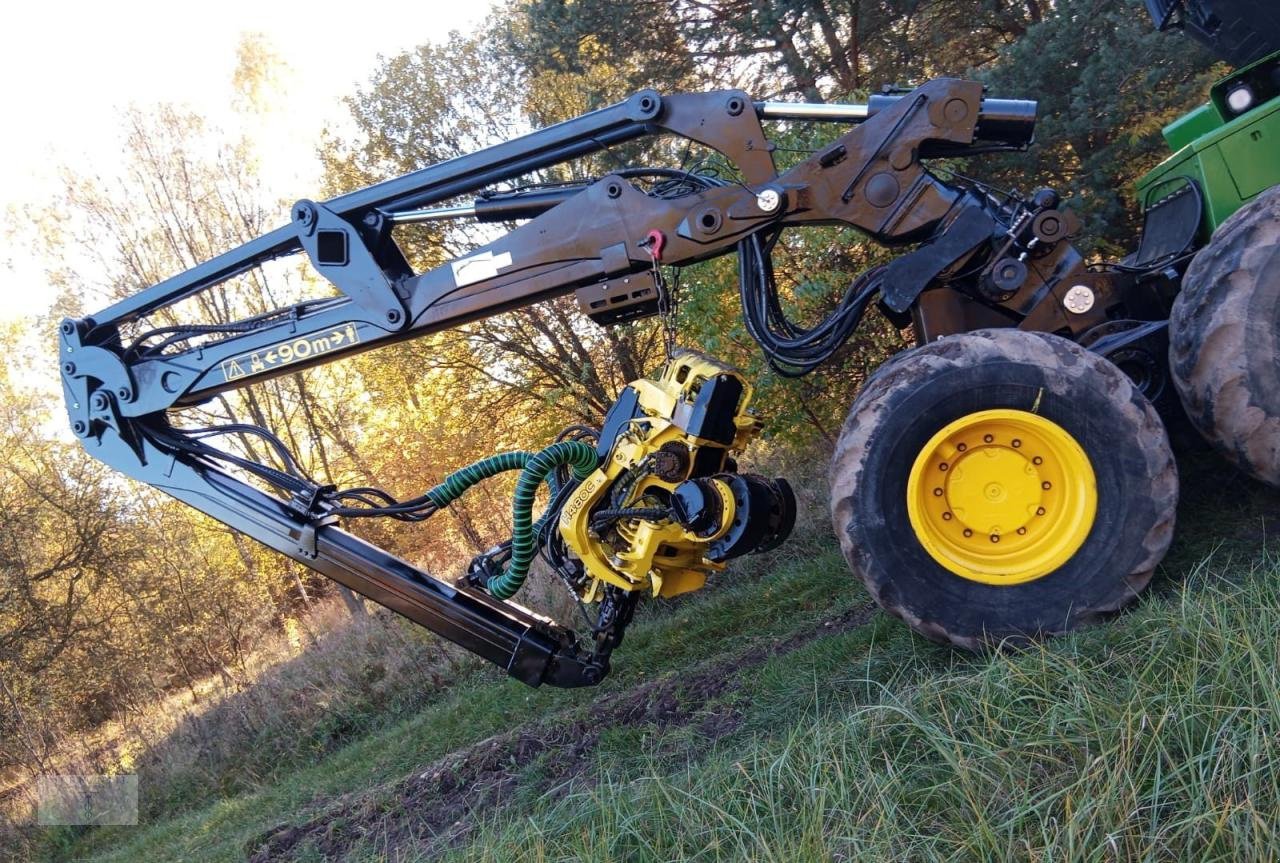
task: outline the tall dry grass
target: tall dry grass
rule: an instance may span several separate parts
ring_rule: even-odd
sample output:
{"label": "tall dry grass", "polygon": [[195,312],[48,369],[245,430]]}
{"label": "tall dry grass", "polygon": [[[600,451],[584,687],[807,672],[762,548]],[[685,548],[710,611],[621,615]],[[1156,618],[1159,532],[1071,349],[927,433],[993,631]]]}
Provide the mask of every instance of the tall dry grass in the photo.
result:
{"label": "tall dry grass", "polygon": [[36,780],[40,774],[137,774],[143,790],[140,815],[144,822],[175,814],[220,796],[254,789],[424,704],[476,663],[467,655],[386,611],[354,619],[339,600],[315,602],[307,615],[286,621],[282,630],[262,637],[242,668],[224,670],[133,713],[117,716],[89,733],[56,739],[48,757],[22,771],[13,771],[0,789],[0,858],[24,858],[38,832],[35,828]]}

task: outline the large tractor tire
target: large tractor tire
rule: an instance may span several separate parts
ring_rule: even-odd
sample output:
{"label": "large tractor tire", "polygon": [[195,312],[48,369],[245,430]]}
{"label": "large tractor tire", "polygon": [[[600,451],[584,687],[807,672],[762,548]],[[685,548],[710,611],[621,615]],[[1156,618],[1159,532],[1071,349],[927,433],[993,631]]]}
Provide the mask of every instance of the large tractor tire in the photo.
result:
{"label": "large tractor tire", "polygon": [[1280,186],[1270,189],[1235,213],[1218,228],[1208,245],[1199,252],[1188,269],[1172,311],[1170,323],[1170,363],[1173,380],[1189,418],[1199,431],[1236,466],[1273,486],[1280,487]]}
{"label": "large tractor tire", "polygon": [[1163,425],[1154,408],[1124,373],[1106,360],[1060,337],[1014,330],[986,330],[950,337],[900,354],[881,367],[859,394],[842,429],[831,467],[833,521],[845,558],[882,607],[928,638],[972,650],[1027,641],[1064,632],[1125,606],[1145,587],[1172,539],[1178,485],[1175,463]]}

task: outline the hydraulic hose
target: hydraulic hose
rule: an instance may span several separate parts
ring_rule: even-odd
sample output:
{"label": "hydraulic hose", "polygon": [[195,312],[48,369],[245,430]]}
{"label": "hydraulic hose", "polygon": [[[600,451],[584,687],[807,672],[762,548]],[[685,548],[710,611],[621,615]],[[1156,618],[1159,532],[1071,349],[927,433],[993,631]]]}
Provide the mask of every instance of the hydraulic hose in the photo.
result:
{"label": "hydraulic hose", "polygon": [[512,451],[491,456],[468,465],[445,477],[442,482],[428,491],[426,495],[437,508],[442,508],[460,497],[467,489],[483,480],[504,472],[524,468],[535,454],[527,451]]}
{"label": "hydraulic hose", "polygon": [[544,481],[549,483],[553,497],[557,491],[553,470],[562,465],[568,466],[576,480],[585,479],[598,466],[599,458],[595,447],[582,441],[560,441],[538,452],[516,451],[498,454],[475,462],[445,477],[442,482],[428,491],[425,495],[437,509],[444,507],[460,497],[472,486],[483,480],[504,472],[518,469],[522,471],[516,486],[513,502],[513,528],[510,559],[506,570],[488,579],[487,586],[490,594],[500,599],[509,599],[522,587],[537,549],[537,534],[542,522],[533,523],[532,511],[538,486]]}
{"label": "hydraulic hose", "polygon": [[499,599],[509,599],[519,591],[527,577],[529,567],[536,552],[536,533],[532,516],[532,510],[538,486],[560,465],[569,465],[575,479],[583,480],[598,467],[599,457],[595,447],[580,441],[563,441],[550,446],[529,458],[518,480],[514,494],[512,515],[513,529],[510,561],[505,571],[490,578],[487,583],[490,594]]}

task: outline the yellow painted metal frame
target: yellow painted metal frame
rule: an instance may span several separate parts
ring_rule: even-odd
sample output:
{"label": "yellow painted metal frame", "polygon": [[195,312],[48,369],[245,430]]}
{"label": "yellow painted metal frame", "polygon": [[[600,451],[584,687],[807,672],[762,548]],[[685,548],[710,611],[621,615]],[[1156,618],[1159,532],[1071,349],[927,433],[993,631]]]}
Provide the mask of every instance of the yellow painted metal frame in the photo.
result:
{"label": "yellow painted metal frame", "polygon": [[[589,518],[615,480],[673,441],[687,447],[691,464],[702,446],[724,448],[722,444],[689,435],[671,420],[680,401],[692,402],[702,384],[720,375],[731,375],[740,381],[744,390],[734,418],[735,437],[727,452],[740,452],[760,429],[760,423],[748,408],[754,391],[738,370],[691,350],[678,351],[655,380],[643,379],[631,383],[644,416],[633,420],[617,437],[608,459],[576,489],[562,510],[558,528],[567,545],[579,558],[595,581],[584,598],[593,599],[600,583],[609,583],[627,590],[648,589],[653,595],[668,597],[702,588],[709,573],[725,569],[725,565],[704,557],[710,544],[729,530],[736,514],[733,495],[727,484],[714,479],[722,504],[720,523],[711,535],[698,536],[671,520],[656,522],[633,519],[620,521],[616,526],[621,543],[611,544],[591,531]],[[646,496],[660,490],[670,493],[684,478],[671,482],[646,473],[621,504],[626,507],[644,507]]]}

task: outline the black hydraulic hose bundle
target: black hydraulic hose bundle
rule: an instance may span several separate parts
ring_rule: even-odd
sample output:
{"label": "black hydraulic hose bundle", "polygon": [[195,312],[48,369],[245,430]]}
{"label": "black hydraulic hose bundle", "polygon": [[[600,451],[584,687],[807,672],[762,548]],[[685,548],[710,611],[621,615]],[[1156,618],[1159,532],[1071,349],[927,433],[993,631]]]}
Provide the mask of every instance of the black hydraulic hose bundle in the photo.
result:
{"label": "black hydraulic hose bundle", "polygon": [[671,517],[671,513],[668,508],[658,507],[625,507],[604,509],[593,514],[591,521],[591,527],[596,530],[600,530],[612,523],[624,519],[638,519],[652,521],[657,521]]}
{"label": "black hydraulic hose bundle", "polygon": [[[599,457],[594,447],[579,440],[561,440],[538,452],[518,451],[497,454],[480,460],[454,472],[419,498],[386,506],[338,507],[330,511],[336,515],[352,517],[422,513],[425,517],[448,505],[480,481],[507,471],[520,470],[512,505],[512,533],[506,565],[487,579],[486,587],[494,597],[509,599],[522,587],[533,559],[538,550],[543,525],[558,516],[557,501],[562,503],[561,486],[553,474],[559,467],[568,467],[572,481],[579,481],[589,475],[598,465]],[[534,521],[532,511],[537,490],[544,481],[551,485],[552,504],[539,520]],[[349,491],[335,494],[336,498],[353,496]]]}
{"label": "black hydraulic hose bundle", "polygon": [[[322,500],[332,504],[352,501],[361,505],[330,505],[325,514],[347,517],[388,517],[406,521],[424,521],[455,500],[480,481],[512,470],[520,470],[512,503],[512,533],[507,564],[487,580],[486,588],[497,598],[508,599],[521,589],[541,542],[544,525],[556,520],[568,489],[562,470],[567,469],[569,484],[575,485],[596,469],[600,459],[594,446],[581,440],[561,439],[538,452],[520,451],[501,453],[476,461],[446,476],[443,481],[418,497],[402,501],[375,487],[358,487],[340,490],[321,487],[303,473],[295,458],[275,435],[259,427],[234,423],[228,426],[187,430],[166,440],[169,444],[193,454],[231,464],[248,471],[295,498]],[[285,466],[283,471],[217,449],[203,442],[202,438],[229,434],[252,434],[266,440]],[[545,481],[551,487],[552,503],[535,523],[532,513],[537,490]],[[581,427],[594,435],[594,430]]]}
{"label": "black hydraulic hose bundle", "polygon": [[756,233],[743,240],[738,246],[740,294],[747,330],[761,348],[771,367],[782,376],[792,378],[808,374],[828,359],[842,346],[859,324],[869,304],[880,291],[884,267],[875,267],[859,275],[845,292],[835,310],[813,327],[805,328],[790,320],[782,307],[772,267],[771,252],[780,235],[779,231],[763,242]]}
{"label": "black hydraulic hose bundle", "polygon": [[[794,378],[808,374],[828,359],[844,344],[861,321],[869,304],[880,292],[884,266],[875,267],[856,277],[831,314],[809,329],[792,321],[783,309],[772,266],[772,250],[782,235],[779,229],[763,238],[759,232],[747,236],[737,244],[740,296],[747,332],[760,346],[772,369],[784,377]],[[655,193],[663,197],[676,197],[701,189],[730,185],[730,181],[699,171],[679,172],[657,169],[629,169],[623,176],[639,177],[648,174],[667,177],[668,190],[660,186]]]}

